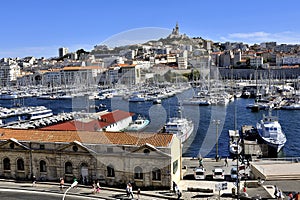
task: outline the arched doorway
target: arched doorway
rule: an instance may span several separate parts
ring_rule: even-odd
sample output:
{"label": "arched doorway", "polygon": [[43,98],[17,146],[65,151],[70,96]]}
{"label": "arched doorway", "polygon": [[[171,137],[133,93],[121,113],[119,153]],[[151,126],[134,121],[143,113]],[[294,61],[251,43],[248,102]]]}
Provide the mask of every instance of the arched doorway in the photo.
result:
{"label": "arched doorway", "polygon": [[89,176],[88,165],[86,163],[82,163],[80,170],[80,180],[82,184],[88,184],[90,180],[89,181]]}

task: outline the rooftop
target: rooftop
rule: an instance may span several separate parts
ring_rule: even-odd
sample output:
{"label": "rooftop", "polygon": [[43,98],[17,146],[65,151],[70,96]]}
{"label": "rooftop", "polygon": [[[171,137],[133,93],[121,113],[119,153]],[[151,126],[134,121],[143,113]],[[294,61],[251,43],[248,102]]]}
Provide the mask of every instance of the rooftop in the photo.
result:
{"label": "rooftop", "polygon": [[126,145],[134,145],[139,146],[143,145],[147,143],[152,145],[156,147],[168,147],[172,141],[173,134],[149,133],[140,133],[118,132],[102,132],[80,131],[70,131],[36,130],[24,130],[4,129],[0,129],[0,141],[6,141],[13,138],[19,141],[44,142],[60,142],[65,143],[77,141],[88,144],[103,144]]}
{"label": "rooftop", "polygon": [[103,114],[99,116],[99,120],[97,119],[85,120],[74,120],[52,125],[42,128],[40,129],[45,130],[61,130],[68,131],[66,130],[73,131],[95,131],[108,126],[124,119],[125,119],[134,115],[134,113],[132,113],[120,110],[116,110],[111,112]]}

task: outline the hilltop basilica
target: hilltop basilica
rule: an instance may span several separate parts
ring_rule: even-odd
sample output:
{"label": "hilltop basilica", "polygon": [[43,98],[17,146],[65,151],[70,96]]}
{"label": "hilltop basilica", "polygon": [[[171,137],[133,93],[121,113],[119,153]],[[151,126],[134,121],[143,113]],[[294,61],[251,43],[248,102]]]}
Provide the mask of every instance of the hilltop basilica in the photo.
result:
{"label": "hilltop basilica", "polygon": [[175,28],[173,28],[172,33],[166,38],[169,38],[174,39],[172,38],[177,39],[182,39],[187,38],[189,37],[185,35],[187,34],[180,34],[179,31],[179,26],[177,21]]}

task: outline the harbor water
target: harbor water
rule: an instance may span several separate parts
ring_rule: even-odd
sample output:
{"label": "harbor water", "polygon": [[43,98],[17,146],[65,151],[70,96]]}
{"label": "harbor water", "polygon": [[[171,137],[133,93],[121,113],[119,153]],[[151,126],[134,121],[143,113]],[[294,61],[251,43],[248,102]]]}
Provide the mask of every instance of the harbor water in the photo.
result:
{"label": "harbor water", "polygon": [[[222,157],[229,157],[229,150],[228,146],[229,142],[228,130],[233,129],[240,129],[242,125],[250,125],[255,126],[257,123],[267,111],[252,112],[245,106],[255,101],[252,99],[244,99],[240,98],[236,99],[225,106],[207,106],[181,105],[181,102],[193,95],[193,91],[189,90],[166,99],[163,99],[161,104],[154,104],[150,101],[130,103],[120,97],[115,97],[110,99],[98,100],[90,100],[86,97],[82,97],[73,99],[57,100],[45,100],[34,97],[15,100],[0,100],[0,107],[13,107],[17,100],[23,106],[36,106],[43,105],[53,110],[54,115],[61,112],[82,111],[87,111],[94,112],[93,105],[105,104],[109,111],[118,109],[136,113],[135,118],[140,114],[150,120],[150,125],[143,131],[148,132],[158,132],[170,117],[180,116],[192,119],[195,125],[194,132],[183,145],[183,156],[196,157],[200,155],[203,157],[214,157],[217,153]],[[300,118],[300,110],[276,110],[272,113],[277,115],[281,124],[282,128],[286,135],[287,141],[284,147],[278,156],[281,157],[295,157],[300,155],[300,138],[298,132],[300,125],[298,121]],[[216,142],[218,145],[218,152],[216,150]]]}

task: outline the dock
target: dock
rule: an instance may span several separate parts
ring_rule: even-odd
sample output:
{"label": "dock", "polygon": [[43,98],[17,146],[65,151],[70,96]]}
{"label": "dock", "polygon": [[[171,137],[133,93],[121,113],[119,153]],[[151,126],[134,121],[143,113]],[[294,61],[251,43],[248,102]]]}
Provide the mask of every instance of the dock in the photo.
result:
{"label": "dock", "polygon": [[267,144],[261,143],[260,143],[258,138],[256,130],[253,126],[249,125],[243,125],[241,129],[241,137],[243,138],[243,142],[242,140],[244,155],[247,157],[254,157],[252,156],[261,157],[269,157],[270,155],[269,149]]}

